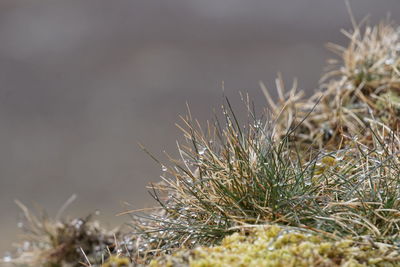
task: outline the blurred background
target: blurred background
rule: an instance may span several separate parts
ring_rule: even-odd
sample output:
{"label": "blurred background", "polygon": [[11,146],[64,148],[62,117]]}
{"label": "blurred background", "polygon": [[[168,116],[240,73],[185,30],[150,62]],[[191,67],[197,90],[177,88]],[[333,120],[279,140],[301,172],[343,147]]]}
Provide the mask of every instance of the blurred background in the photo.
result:
{"label": "blurred background", "polygon": [[[176,140],[182,140],[179,130],[174,125],[180,115],[186,112],[185,102],[189,103],[193,115],[203,121],[212,117],[214,108],[218,113],[222,100],[222,85],[235,106],[241,106],[238,91],[249,92],[260,111],[266,104],[257,82],[262,79],[275,93],[274,79],[279,70],[288,84],[298,76],[300,88],[309,93],[316,89],[326,61],[332,55],[323,47],[327,41],[346,44],[346,39],[340,32],[341,28],[350,29],[351,25],[344,1],[320,0],[169,0],[140,1],[136,0],[68,0],[62,1],[40,0],[33,1],[0,0],[0,9],[0,252],[11,249],[10,242],[18,236],[17,224],[19,211],[13,200],[18,199],[30,207],[37,205],[46,209],[51,217],[73,193],[79,197],[65,213],[75,216],[82,216],[100,209],[100,219],[112,228],[130,218],[114,216],[124,209],[122,202],[127,201],[134,209],[153,205],[145,187],[150,182],[158,182],[161,168],[139,148],[138,141],[157,157],[164,159],[163,150],[176,155]],[[390,13],[395,20],[400,11],[399,0],[352,0],[351,5],[358,21],[369,13],[372,22],[377,22]]]}

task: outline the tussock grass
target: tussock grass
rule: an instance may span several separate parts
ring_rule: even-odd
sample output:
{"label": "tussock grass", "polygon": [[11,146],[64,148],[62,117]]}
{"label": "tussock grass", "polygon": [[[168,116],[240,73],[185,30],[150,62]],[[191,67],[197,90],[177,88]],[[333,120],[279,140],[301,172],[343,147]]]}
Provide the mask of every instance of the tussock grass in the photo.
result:
{"label": "tussock grass", "polygon": [[239,123],[228,101],[223,108],[224,122],[216,121],[203,130],[190,114],[183,119],[182,130],[187,141],[185,145],[178,145],[181,158],[177,160],[172,159],[169,168],[162,164],[167,171],[162,183],[152,186],[152,194],[159,203],[163,213],[148,215],[141,233],[157,241],[151,251],[168,251],[175,247],[192,247],[197,244],[213,244],[242,225],[276,223],[303,228],[334,236],[368,237],[390,244],[399,244],[400,190],[398,117],[397,102],[399,74],[399,30],[387,21],[375,26],[365,26],[364,34],[357,24],[352,32],[343,32],[351,39],[348,48],[330,45],[341,57],[340,61],[330,61],[331,69],[339,62],[341,66],[328,72],[323,78],[322,89],[307,99],[302,98],[303,93],[297,90],[296,81],[286,94],[282,78],[277,77],[278,102],[273,101],[266,87],[261,84],[271,109],[271,115],[259,118],[248,108],[248,122]]}
{"label": "tussock grass", "polygon": [[[240,126],[228,102],[223,111],[225,120],[223,124],[216,120],[213,125],[209,124],[205,133],[197,122],[193,121],[190,115],[183,119],[183,125],[182,130],[187,141],[184,145],[177,145],[181,156],[179,160],[171,160],[173,164],[169,167],[164,167],[166,171],[162,182],[151,187],[153,196],[159,203],[163,211],[161,215],[153,214],[147,218],[154,223],[148,223],[142,230],[147,234],[156,233],[157,237],[170,241],[174,239],[180,246],[189,246],[199,243],[210,243],[218,241],[227,234],[234,232],[230,228],[239,224],[273,222],[299,223],[300,214],[306,213],[309,208],[307,204],[315,188],[307,181],[312,173],[312,162],[306,166],[302,166],[299,159],[294,161],[295,151],[288,150],[287,139],[277,143],[272,139],[270,126],[268,122],[256,118],[253,114],[249,114],[249,123],[244,127]],[[160,195],[168,195],[164,199]]]}
{"label": "tussock grass", "polygon": [[277,78],[277,86],[280,100],[276,104],[270,97],[267,89],[262,85],[272,112],[278,119],[277,131],[283,135],[293,122],[298,123],[318,101],[319,103],[315,109],[302,124],[296,135],[296,142],[299,146],[303,144],[305,149],[311,145],[317,149],[336,150],[346,146],[346,142],[352,139],[345,139],[343,135],[352,136],[358,135],[364,145],[372,145],[373,133],[369,130],[373,120],[396,132],[399,128],[400,102],[400,28],[392,22],[385,21],[375,26],[367,26],[358,25],[354,22],[354,29],[350,31],[342,31],[350,40],[349,46],[345,47],[335,44],[328,44],[328,47],[340,58],[329,60],[328,70],[321,80],[321,89],[306,99],[302,99],[303,92],[297,92],[295,84],[285,96],[282,80]]}
{"label": "tussock grass", "polygon": [[398,232],[400,225],[400,191],[399,138],[393,131],[391,141],[384,140],[386,128],[376,127],[380,132],[369,129],[374,134],[373,149],[352,138],[345,149],[327,153],[322,152],[305,161],[290,143],[292,133],[296,131],[298,124],[280,140],[275,140],[270,133],[275,131],[267,121],[263,123],[254,117],[243,127],[235,120],[235,116],[225,110],[225,129],[217,122],[208,126],[206,133],[189,116],[183,119],[185,126],[182,130],[187,140],[187,145],[178,145],[181,159],[172,161],[173,165],[168,167],[162,182],[151,187],[154,198],[159,202],[163,213],[147,215],[138,215],[142,226],[137,226],[141,234],[154,241],[153,252],[168,251],[177,247],[192,247],[197,244],[213,244],[240,228],[240,225],[275,223],[299,227],[334,236],[369,236],[374,239],[394,244],[400,242]]}

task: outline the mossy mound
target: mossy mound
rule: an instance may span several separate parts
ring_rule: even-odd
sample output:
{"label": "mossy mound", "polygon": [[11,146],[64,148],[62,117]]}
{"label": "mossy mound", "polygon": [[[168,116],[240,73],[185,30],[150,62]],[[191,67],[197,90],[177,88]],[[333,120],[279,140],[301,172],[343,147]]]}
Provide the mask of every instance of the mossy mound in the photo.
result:
{"label": "mossy mound", "polygon": [[399,252],[396,248],[386,245],[369,242],[365,240],[342,239],[338,240],[329,239],[319,235],[293,228],[285,228],[275,225],[270,226],[259,226],[249,231],[244,231],[225,237],[220,245],[212,247],[200,247],[190,250],[184,250],[151,262],[150,266],[154,267],[163,266],[188,266],[195,267],[228,266],[346,266],[400,266],[400,256]]}

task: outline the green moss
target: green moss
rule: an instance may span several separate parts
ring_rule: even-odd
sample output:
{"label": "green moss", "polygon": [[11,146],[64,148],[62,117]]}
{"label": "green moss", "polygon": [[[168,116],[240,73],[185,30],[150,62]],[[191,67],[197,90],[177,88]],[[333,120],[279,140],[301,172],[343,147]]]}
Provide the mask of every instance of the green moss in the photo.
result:
{"label": "green moss", "polygon": [[225,238],[220,245],[212,247],[199,247],[192,250],[186,250],[180,251],[171,256],[167,256],[151,262],[151,267],[166,266],[183,266],[200,267],[223,266],[323,266],[393,266],[400,266],[400,256],[399,251],[389,246],[379,246],[375,244],[348,239],[336,240],[329,240],[321,236],[292,228],[282,228],[274,225],[272,226],[260,226],[249,232],[237,233],[231,235]]}
{"label": "green moss", "polygon": [[130,259],[126,257],[111,256],[102,266],[103,267],[127,267],[131,266]]}

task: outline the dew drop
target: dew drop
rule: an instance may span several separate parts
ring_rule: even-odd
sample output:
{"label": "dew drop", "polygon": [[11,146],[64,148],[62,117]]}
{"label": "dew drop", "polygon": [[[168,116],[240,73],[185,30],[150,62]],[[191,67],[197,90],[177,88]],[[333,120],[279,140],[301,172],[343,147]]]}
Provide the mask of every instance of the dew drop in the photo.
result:
{"label": "dew drop", "polygon": [[78,230],[84,225],[84,221],[81,219],[76,219],[71,222],[73,223],[71,223],[74,228]]}
{"label": "dew drop", "polygon": [[254,123],[253,127],[256,129],[260,128],[261,126],[261,121],[260,120],[256,120]]}
{"label": "dew drop", "polygon": [[166,166],[162,165],[161,164],[161,169],[164,173],[165,172],[168,170]]}
{"label": "dew drop", "polygon": [[3,257],[3,262],[11,262],[12,261],[12,257],[9,253],[5,253],[7,254]]}
{"label": "dew drop", "polygon": [[394,59],[392,58],[388,58],[390,59],[385,60],[385,64],[388,65],[392,65],[394,63]]}
{"label": "dew drop", "polygon": [[198,153],[199,155],[203,155],[207,149],[207,148],[204,147],[204,148],[199,149]]}

